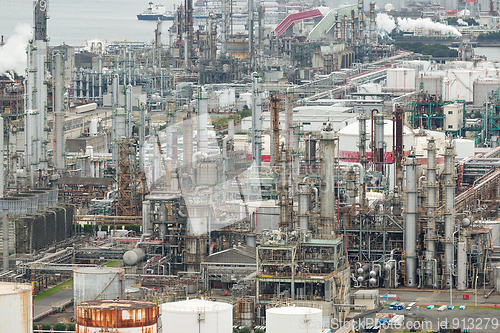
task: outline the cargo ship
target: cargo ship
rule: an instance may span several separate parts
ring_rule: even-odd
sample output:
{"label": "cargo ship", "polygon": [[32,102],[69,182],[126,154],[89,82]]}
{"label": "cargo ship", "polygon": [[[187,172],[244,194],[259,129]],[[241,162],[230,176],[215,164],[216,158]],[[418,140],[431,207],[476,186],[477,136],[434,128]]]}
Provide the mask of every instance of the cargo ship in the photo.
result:
{"label": "cargo ship", "polygon": [[166,10],[166,7],[160,4],[155,5],[153,2],[149,2],[148,7],[142,14],[138,14],[137,17],[140,20],[153,20],[155,21],[160,20],[164,21],[165,20],[174,20],[174,14],[171,12]]}

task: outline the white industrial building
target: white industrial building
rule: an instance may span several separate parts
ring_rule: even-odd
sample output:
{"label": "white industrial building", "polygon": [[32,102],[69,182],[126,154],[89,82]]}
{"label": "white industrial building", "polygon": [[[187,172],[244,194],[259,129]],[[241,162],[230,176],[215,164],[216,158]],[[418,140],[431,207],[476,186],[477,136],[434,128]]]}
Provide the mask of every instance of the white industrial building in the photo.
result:
{"label": "white industrial building", "polygon": [[[323,106],[301,106],[293,109],[293,123],[301,123],[303,127],[303,132],[318,132],[328,124],[330,122],[335,132],[356,121],[358,114],[354,112],[354,107]],[[270,130],[270,112],[263,112],[262,129],[265,131]],[[241,120],[241,131],[248,131],[251,129],[252,117],[247,117]],[[280,130],[286,130],[286,112],[282,111],[279,115],[280,121]]]}

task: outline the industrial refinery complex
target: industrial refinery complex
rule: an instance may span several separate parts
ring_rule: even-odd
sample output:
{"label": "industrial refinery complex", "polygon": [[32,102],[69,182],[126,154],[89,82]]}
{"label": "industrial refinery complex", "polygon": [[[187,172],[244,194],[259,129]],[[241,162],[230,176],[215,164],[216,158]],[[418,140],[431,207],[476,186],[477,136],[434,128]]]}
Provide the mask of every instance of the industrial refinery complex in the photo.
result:
{"label": "industrial refinery complex", "polygon": [[[88,40],[85,46],[51,45],[47,1],[34,1],[32,38],[26,46],[26,72],[0,72],[0,146],[3,156],[0,172],[1,246],[3,269],[0,273],[0,333],[51,331],[101,332],[322,333],[429,331],[442,332],[499,332],[500,324],[500,190],[500,64],[474,54],[474,46],[496,33],[500,20],[497,1],[436,4],[415,2],[381,5],[362,1],[330,9],[320,3],[186,0],[172,12],[153,2],[138,19],[151,21],[153,42]],[[401,47],[398,40],[451,45],[454,56],[423,55]],[[172,21],[167,35],[163,33],[163,21]]]}

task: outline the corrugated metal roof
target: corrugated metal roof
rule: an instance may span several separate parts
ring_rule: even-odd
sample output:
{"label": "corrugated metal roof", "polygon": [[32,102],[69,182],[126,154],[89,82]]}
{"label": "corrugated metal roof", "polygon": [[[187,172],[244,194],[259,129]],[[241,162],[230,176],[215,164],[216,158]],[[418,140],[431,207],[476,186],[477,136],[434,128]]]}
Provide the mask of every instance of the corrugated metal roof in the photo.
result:
{"label": "corrugated metal roof", "polygon": [[274,30],[277,36],[281,36],[294,22],[310,19],[317,17],[323,17],[323,15],[319,9],[312,9],[314,10],[310,10],[291,14],[288,15]]}
{"label": "corrugated metal roof", "polygon": [[112,185],[114,179],[110,178],[101,178],[79,177],[62,177],[58,179],[57,184],[60,185],[82,185],[103,186],[108,186]]}
{"label": "corrugated metal roof", "polygon": [[256,249],[252,247],[245,245],[240,245],[232,248],[220,251],[206,257],[205,262],[212,263],[223,263],[246,264],[256,264]]}
{"label": "corrugated metal roof", "polygon": [[351,5],[345,6],[338,8],[333,9],[325,16],[323,18],[311,31],[308,36],[308,40],[319,40],[327,33],[332,29],[335,24],[335,17],[338,13],[340,23],[345,14],[350,20],[351,15],[351,11],[354,10],[356,19],[358,16],[358,9],[357,5]]}

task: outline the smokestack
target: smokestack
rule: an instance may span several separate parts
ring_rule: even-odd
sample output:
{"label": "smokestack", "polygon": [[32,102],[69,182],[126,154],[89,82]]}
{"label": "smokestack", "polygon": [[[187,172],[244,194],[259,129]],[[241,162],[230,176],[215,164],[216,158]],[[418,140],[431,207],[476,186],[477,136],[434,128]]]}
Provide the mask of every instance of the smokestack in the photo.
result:
{"label": "smokestack", "polygon": [[371,0],[370,5],[370,42],[372,45],[376,45],[377,43],[377,37],[375,31],[375,2]]}
{"label": "smokestack", "polygon": [[9,232],[8,213],[8,209],[3,209],[3,269],[8,271],[9,267]]}
{"label": "smokestack", "polygon": [[406,167],[406,184],[407,188],[406,213],[405,241],[406,259],[406,286],[413,287],[417,285],[417,258],[416,253],[417,231],[417,167],[415,155],[410,155],[407,160]]}
{"label": "smokestack", "polygon": [[359,30],[359,37],[361,41],[363,40],[364,26],[364,0],[358,0],[358,12]]}

